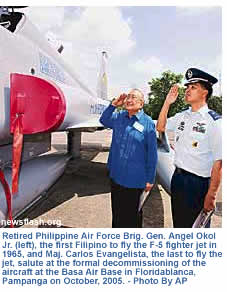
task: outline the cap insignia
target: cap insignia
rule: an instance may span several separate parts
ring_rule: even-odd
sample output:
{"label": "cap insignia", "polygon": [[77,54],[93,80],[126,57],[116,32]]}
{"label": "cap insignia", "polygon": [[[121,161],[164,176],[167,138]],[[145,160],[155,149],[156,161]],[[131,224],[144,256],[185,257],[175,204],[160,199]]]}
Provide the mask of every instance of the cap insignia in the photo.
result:
{"label": "cap insignia", "polygon": [[189,71],[188,69],[187,74],[188,79],[191,79],[193,75],[193,73],[190,69]]}

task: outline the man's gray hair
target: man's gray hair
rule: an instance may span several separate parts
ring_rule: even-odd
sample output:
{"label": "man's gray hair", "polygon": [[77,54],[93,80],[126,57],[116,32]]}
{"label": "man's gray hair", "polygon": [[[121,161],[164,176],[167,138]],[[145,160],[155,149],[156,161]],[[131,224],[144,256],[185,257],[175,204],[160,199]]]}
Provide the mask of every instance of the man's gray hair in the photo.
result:
{"label": "man's gray hair", "polygon": [[138,91],[140,93],[141,97],[141,98],[144,102],[144,96],[143,92],[139,89],[138,88],[135,88],[131,90],[134,91]]}

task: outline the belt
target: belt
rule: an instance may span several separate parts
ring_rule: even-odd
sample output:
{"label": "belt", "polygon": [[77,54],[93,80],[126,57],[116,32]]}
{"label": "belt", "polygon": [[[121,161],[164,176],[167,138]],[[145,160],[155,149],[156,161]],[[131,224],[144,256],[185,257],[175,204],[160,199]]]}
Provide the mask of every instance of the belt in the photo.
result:
{"label": "belt", "polygon": [[196,176],[200,178],[206,179],[210,179],[210,177],[203,177],[190,172],[185,170],[181,168],[176,167],[175,171],[177,174],[192,175]]}
{"label": "belt", "polygon": [[181,168],[176,167],[175,172],[178,174],[193,174]]}

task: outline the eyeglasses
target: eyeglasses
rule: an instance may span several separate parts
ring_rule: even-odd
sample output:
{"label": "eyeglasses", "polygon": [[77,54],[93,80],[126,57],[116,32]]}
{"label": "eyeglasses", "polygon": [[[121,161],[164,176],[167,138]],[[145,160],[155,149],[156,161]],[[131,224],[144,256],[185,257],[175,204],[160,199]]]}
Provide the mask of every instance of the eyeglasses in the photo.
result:
{"label": "eyeglasses", "polygon": [[131,98],[133,100],[141,99],[141,98],[135,95],[128,94],[126,98],[126,100],[129,100]]}

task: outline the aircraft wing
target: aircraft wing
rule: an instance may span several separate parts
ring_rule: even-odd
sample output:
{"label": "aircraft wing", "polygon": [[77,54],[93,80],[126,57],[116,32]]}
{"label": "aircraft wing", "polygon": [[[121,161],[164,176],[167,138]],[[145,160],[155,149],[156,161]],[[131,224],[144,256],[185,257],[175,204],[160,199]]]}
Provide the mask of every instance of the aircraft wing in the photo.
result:
{"label": "aircraft wing", "polygon": [[99,121],[99,117],[97,118],[89,119],[89,120],[81,122],[71,126],[67,127],[66,130],[70,130],[84,128],[104,128],[102,124]]}
{"label": "aircraft wing", "polygon": [[[158,159],[157,168],[157,176],[160,183],[167,193],[171,194],[170,187],[171,183],[171,179],[175,169],[174,162],[174,151],[170,145],[169,139],[167,134],[166,132],[160,133],[156,132],[157,136]],[[158,122],[154,120],[155,124]]]}

